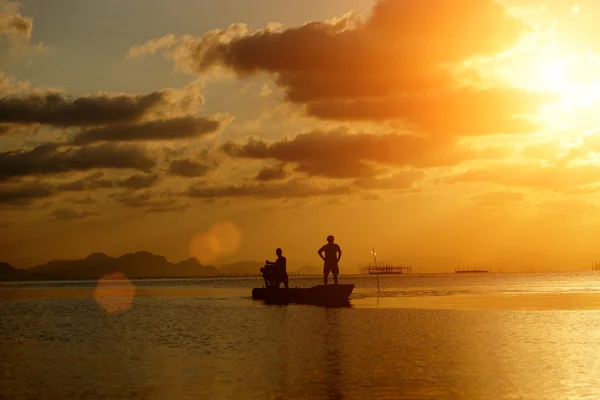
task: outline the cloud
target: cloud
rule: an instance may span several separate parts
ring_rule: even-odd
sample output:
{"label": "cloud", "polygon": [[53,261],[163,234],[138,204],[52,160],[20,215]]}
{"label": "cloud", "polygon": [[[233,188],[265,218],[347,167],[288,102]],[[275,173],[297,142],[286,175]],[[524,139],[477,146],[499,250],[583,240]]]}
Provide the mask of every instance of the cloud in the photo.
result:
{"label": "cloud", "polygon": [[52,211],[51,214],[52,217],[57,220],[75,220],[82,219],[98,215],[98,213],[90,212],[79,212],[69,207],[64,208],[59,208]]}
{"label": "cloud", "polygon": [[[434,134],[470,135],[529,132],[535,128],[530,121],[515,118],[536,110],[548,98],[509,88],[482,89],[485,83],[477,79],[477,88],[464,86],[455,69],[461,62],[480,56],[490,56],[510,48],[529,29],[522,21],[515,18],[499,2],[492,0],[432,0],[414,1],[380,0],[365,21],[355,12],[325,22],[310,22],[298,27],[282,29],[279,25],[253,31],[243,24],[234,24],[226,29],[209,31],[202,37],[168,35],[129,50],[131,56],[160,53],[175,62],[178,68],[204,75],[215,69],[225,69],[242,76],[265,72],[272,73],[275,83],[284,89],[287,100],[306,105],[308,114],[319,118],[341,120],[367,120],[400,119],[416,130]],[[473,34],[484,31],[485,35]]]}
{"label": "cloud", "polygon": [[208,118],[185,117],[175,119],[160,121],[152,121],[141,124],[111,126],[93,129],[84,131],[73,138],[73,144],[78,145],[88,144],[103,141],[120,141],[118,142],[187,139],[212,133],[218,130],[221,124],[219,121]]}
{"label": "cloud", "polygon": [[598,176],[600,169],[593,165],[581,165],[568,167],[564,166],[543,166],[531,163],[506,163],[467,171],[447,178],[445,182],[452,183],[472,182],[487,183],[494,183],[505,186],[528,187],[566,193],[575,192],[590,185],[597,184],[600,180]]}
{"label": "cloud", "polygon": [[232,185],[214,185],[200,184],[192,185],[184,194],[192,198],[212,199],[234,197],[246,197],[266,199],[305,198],[316,196],[345,195],[354,193],[353,189],[346,185],[317,185],[305,180],[294,179],[286,182],[276,183],[259,183]]}
{"label": "cloud", "polygon": [[315,131],[299,134],[292,138],[270,143],[265,142],[261,139],[250,138],[245,144],[239,144],[229,141],[222,145],[221,150],[233,158],[274,159],[281,162],[298,164],[296,171],[310,175],[336,178],[373,177],[383,172],[372,164],[400,167],[415,167],[420,168],[450,166],[456,165],[466,160],[478,158],[495,158],[502,155],[502,150],[491,148],[473,149],[462,147],[453,139],[435,139],[406,134],[391,133],[387,134],[351,133],[345,127],[329,131]]}
{"label": "cloud", "polygon": [[386,120],[408,116],[406,124],[415,131],[421,131],[435,135],[458,136],[471,136],[501,133],[521,134],[536,131],[537,125],[530,119],[520,115],[531,115],[535,113],[540,103],[555,98],[552,96],[526,92],[515,89],[466,89],[442,89],[411,96],[400,96],[375,99],[341,100],[333,100],[309,102],[307,108],[309,114],[321,118],[347,121],[368,119],[377,120]]}
{"label": "cloud", "polygon": [[60,93],[49,92],[40,94],[32,93],[22,96],[7,96],[0,98],[0,123],[32,124],[37,123],[60,127],[83,126],[126,123],[136,121],[151,109],[164,103],[165,94],[161,92],[155,92],[145,95],[134,96],[130,95],[113,95],[103,94],[71,98]]}
{"label": "cloud", "polygon": [[158,175],[153,175],[149,174],[143,175],[138,174],[129,177],[115,182],[115,186],[118,187],[132,189],[144,189],[149,188],[155,185],[160,179]]}
{"label": "cloud", "polygon": [[178,204],[159,206],[155,206],[148,208],[145,212],[145,213],[150,214],[165,213],[172,212],[181,212],[185,211],[191,207],[192,206],[188,203],[181,203],[183,204]]}
{"label": "cloud", "polygon": [[[129,189],[131,194],[136,190],[147,189],[154,186],[160,179],[158,175],[134,175],[121,179],[107,179],[102,171],[98,171],[94,173],[79,179],[67,182],[53,183],[34,181],[19,183],[4,183],[0,185],[0,204],[21,205],[29,205],[35,200],[49,198],[65,192],[90,192],[95,190],[119,188]],[[89,196],[85,198],[72,200],[73,203],[83,205],[98,203]]]}
{"label": "cloud", "polygon": [[130,176],[126,178],[113,180],[104,178],[104,172],[98,171],[83,178],[69,182],[58,184],[56,187],[58,191],[89,191],[99,189],[116,188],[139,189],[146,189],[151,187],[159,181],[160,177],[154,174],[138,174]]}
{"label": "cloud", "polygon": [[0,0],[0,35],[4,35],[7,36],[13,46],[20,46],[27,45],[30,41],[33,29],[33,18],[23,16],[20,12],[20,3],[6,0]]}
{"label": "cloud", "polygon": [[406,171],[395,172],[391,176],[374,178],[368,178],[356,179],[353,184],[364,189],[379,190],[404,190],[413,188],[416,183],[424,179],[425,175],[425,172],[421,170],[404,170]]}
{"label": "cloud", "polygon": [[31,205],[34,200],[42,199],[50,197],[53,193],[53,188],[45,184],[37,182],[17,185],[0,185],[0,204],[6,204],[20,206]]}
{"label": "cloud", "polygon": [[256,180],[266,182],[266,181],[281,180],[285,179],[289,176],[289,172],[286,167],[286,163],[280,163],[274,166],[266,166],[261,169],[255,178]]}
{"label": "cloud", "polygon": [[20,81],[12,77],[5,74],[4,72],[0,71],[0,96],[5,96],[12,93],[22,92],[30,88],[30,84],[26,81]]}
{"label": "cloud", "polygon": [[369,178],[374,177],[382,173],[382,169],[371,164],[359,161],[345,160],[341,162],[337,162],[334,160],[329,160],[325,159],[324,161],[313,161],[306,163],[299,164],[294,170],[296,172],[303,173],[309,176],[314,176],[337,179],[357,178],[358,177]]}
{"label": "cloud", "polygon": [[58,191],[89,191],[99,189],[113,188],[115,185],[113,181],[108,179],[104,179],[104,173],[101,171],[97,171],[85,177],[68,182],[64,182],[57,185],[56,187]]}
{"label": "cloud", "polygon": [[96,146],[76,147],[65,147],[58,144],[43,144],[31,150],[23,150],[0,153],[0,181],[28,176],[37,176],[57,174],[75,171],[85,171],[98,168],[129,169],[135,169],[143,171],[148,171],[155,166],[156,161],[144,148],[131,145],[109,144],[104,144]]}
{"label": "cloud", "polygon": [[181,197],[170,191],[164,191],[160,192],[151,190],[147,190],[140,192],[132,191],[128,191],[120,193],[114,193],[110,195],[111,198],[126,206],[134,208],[147,208],[146,213],[158,213],[185,210],[189,207],[189,204],[181,202]]}
{"label": "cloud", "polygon": [[169,168],[169,174],[182,177],[186,177],[190,178],[195,177],[201,177],[207,174],[214,169],[214,166],[207,164],[194,161],[187,159],[183,159],[179,160],[175,160],[171,161]]}

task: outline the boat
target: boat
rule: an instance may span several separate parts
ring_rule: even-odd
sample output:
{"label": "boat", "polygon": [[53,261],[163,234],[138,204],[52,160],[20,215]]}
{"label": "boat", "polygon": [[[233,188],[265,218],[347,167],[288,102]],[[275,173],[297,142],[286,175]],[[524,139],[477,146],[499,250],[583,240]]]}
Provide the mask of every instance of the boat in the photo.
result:
{"label": "boat", "polygon": [[268,303],[277,304],[285,304],[292,303],[331,306],[342,306],[349,305],[349,298],[354,288],[354,284],[331,284],[329,285],[320,285],[308,288],[282,288],[274,287],[252,288],[252,298],[256,300],[263,300]]}

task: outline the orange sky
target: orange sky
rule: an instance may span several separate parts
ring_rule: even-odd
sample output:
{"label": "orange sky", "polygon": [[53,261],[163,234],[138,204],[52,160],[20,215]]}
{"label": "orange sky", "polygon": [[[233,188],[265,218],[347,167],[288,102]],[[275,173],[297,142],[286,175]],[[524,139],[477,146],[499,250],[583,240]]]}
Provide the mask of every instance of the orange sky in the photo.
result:
{"label": "orange sky", "polygon": [[[177,261],[196,255],[203,264],[272,258],[275,247],[282,247],[291,269],[320,262],[315,252],[332,233],[344,251],[342,269],[355,272],[359,263],[368,262],[372,244],[382,259],[413,264],[413,271],[450,271],[459,265],[484,266],[494,269],[588,269],[598,258],[594,234],[600,227],[597,189],[600,113],[600,41],[594,32],[600,18],[600,5],[595,2],[512,0],[331,1],[326,7],[315,1],[291,0],[286,8],[260,0],[251,11],[242,0],[191,5],[180,0],[150,8],[136,0],[127,8],[108,0],[104,16],[91,0],[84,0],[69,13],[61,14],[36,1],[0,2],[0,104],[0,258],[18,266],[29,266],[56,258],[79,258],[98,251],[115,256],[144,249]],[[120,20],[108,17],[121,11]]]}

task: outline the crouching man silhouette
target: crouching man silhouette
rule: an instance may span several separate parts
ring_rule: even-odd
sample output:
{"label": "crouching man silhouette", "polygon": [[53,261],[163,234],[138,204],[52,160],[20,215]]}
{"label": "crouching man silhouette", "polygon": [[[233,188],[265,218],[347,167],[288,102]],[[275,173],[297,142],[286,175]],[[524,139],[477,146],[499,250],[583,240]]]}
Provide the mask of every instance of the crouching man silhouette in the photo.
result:
{"label": "crouching man silhouette", "polygon": [[[282,282],[287,290],[288,286],[288,276],[287,271],[286,258],[282,255],[282,251],[281,247],[276,249],[277,261],[273,262],[266,260],[266,267],[260,270],[264,273],[270,274],[270,280],[273,280],[277,282],[277,287],[279,287],[279,283]],[[266,271],[270,269],[272,271]]]}

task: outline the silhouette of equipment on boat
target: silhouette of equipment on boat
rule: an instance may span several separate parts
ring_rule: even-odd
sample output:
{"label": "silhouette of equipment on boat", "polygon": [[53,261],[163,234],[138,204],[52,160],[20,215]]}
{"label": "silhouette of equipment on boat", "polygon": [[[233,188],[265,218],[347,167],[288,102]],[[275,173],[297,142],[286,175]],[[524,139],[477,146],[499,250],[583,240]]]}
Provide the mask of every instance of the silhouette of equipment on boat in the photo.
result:
{"label": "silhouette of equipment on boat", "polygon": [[265,266],[260,270],[265,281],[266,288],[279,288],[280,284],[283,283],[285,288],[288,288],[287,259],[282,255],[282,249],[278,248],[276,250],[277,260],[274,262],[270,262],[268,259],[265,263]]}
{"label": "silhouette of equipment on boat", "polygon": [[[349,298],[354,288],[354,284],[338,284],[337,276],[339,272],[338,263],[341,256],[341,251],[338,245],[333,243],[333,236],[329,236],[327,245],[323,246],[318,252],[320,257],[324,260],[324,285],[320,285],[309,288],[289,288],[287,270],[287,259],[282,255],[282,251],[279,247],[276,251],[278,259],[274,262],[266,261],[265,266],[260,270],[265,283],[265,287],[252,289],[252,298],[275,304],[283,304],[294,303],[333,306],[349,305]],[[331,271],[334,277],[334,285],[327,285],[327,277]],[[321,252],[325,252],[326,256],[324,258]],[[284,288],[279,287],[283,282]]]}

